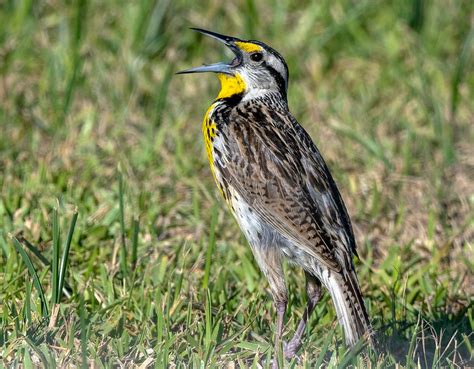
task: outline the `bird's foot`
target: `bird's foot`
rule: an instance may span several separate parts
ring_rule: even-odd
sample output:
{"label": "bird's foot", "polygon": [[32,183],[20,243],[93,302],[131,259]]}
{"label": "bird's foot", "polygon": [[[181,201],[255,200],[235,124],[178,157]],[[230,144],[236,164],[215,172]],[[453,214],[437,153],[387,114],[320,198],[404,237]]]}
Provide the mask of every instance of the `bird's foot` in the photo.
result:
{"label": "bird's foot", "polygon": [[296,355],[296,353],[299,349],[301,345],[301,340],[293,338],[293,339],[288,342],[289,343],[283,342],[283,347],[284,357],[289,360],[293,359]]}
{"label": "bird's foot", "polygon": [[[301,340],[294,338],[292,340],[287,343],[287,342],[283,341],[283,353],[284,361],[287,360],[291,360],[295,358],[296,356],[297,362],[301,362],[300,361],[296,354],[299,349],[301,346]],[[278,362],[278,357],[279,356],[275,355],[272,361],[272,369],[280,369]]]}

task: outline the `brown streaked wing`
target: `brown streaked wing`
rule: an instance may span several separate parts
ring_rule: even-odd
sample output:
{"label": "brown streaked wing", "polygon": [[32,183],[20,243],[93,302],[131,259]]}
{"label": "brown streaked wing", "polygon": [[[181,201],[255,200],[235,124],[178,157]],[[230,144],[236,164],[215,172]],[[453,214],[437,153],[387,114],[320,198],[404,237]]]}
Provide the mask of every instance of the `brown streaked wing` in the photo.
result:
{"label": "brown streaked wing", "polygon": [[321,220],[326,223],[326,227],[343,235],[344,239],[343,245],[346,249],[349,255],[353,254],[357,256],[356,244],[350,218],[341,195],[334,180],[331,175],[327,166],[319,151],[303,127],[298,123],[294,117],[290,115],[295,135],[299,138],[303,151],[307,154],[303,157],[304,163],[303,167],[306,171],[305,175],[307,186],[312,198],[315,202],[319,202],[323,198],[326,200],[318,205],[329,215]]}
{"label": "brown streaked wing", "polygon": [[[225,151],[220,170],[230,184],[254,210],[265,221],[302,250],[316,258],[319,262],[333,270],[340,271],[342,263],[351,265],[350,252],[341,236],[347,234],[347,230],[339,217],[337,208],[333,211],[328,211],[322,203],[314,200],[308,185],[324,186],[312,192],[327,194],[330,204],[334,203],[334,189],[329,186],[327,179],[330,175],[326,166],[311,162],[311,153],[299,137],[301,133],[294,130],[291,116],[268,110],[265,105],[247,109],[244,115],[239,108],[234,109],[223,132],[225,136]],[[306,167],[308,163],[317,166],[317,172],[321,172],[317,182],[308,181]]]}

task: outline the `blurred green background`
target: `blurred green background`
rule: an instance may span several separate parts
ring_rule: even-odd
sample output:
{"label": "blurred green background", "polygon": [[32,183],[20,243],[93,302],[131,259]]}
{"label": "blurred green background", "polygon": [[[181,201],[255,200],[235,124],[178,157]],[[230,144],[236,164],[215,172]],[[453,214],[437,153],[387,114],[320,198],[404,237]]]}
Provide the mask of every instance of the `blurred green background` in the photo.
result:
{"label": "blurred green background", "polygon": [[[357,265],[361,286],[383,349],[364,358],[346,349],[328,296],[317,307],[298,360],[287,364],[292,368],[325,366],[426,367],[472,365],[474,272],[474,51],[474,4],[472,0],[338,1],[150,1],[0,1],[0,365],[100,367],[268,367],[272,355],[273,307],[265,283],[239,230],[215,189],[201,138],[201,119],[218,91],[218,82],[213,75],[175,76],[177,70],[231,58],[221,45],[188,29],[193,26],[268,43],[286,58],[290,71],[289,104],[294,115],[313,137],[335,176],[352,217],[361,258]],[[289,271],[290,301],[285,335],[290,338],[305,304],[303,277],[301,271]],[[61,283],[66,284],[67,295],[61,297]]]}

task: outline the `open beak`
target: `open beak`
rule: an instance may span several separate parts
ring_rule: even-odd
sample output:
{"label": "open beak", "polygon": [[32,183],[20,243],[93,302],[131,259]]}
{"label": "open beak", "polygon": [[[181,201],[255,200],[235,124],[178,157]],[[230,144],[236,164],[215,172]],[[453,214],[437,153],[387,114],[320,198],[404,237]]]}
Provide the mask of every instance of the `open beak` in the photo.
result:
{"label": "open beak", "polygon": [[176,74],[201,73],[206,72],[223,73],[228,74],[232,74],[232,69],[240,64],[242,60],[242,53],[235,43],[237,41],[241,41],[240,39],[229,36],[223,35],[210,31],[202,29],[196,28],[190,28],[193,30],[199,32],[203,34],[211,37],[225,44],[228,48],[234,52],[235,58],[229,63],[225,63],[223,62],[192,68],[177,72]]}

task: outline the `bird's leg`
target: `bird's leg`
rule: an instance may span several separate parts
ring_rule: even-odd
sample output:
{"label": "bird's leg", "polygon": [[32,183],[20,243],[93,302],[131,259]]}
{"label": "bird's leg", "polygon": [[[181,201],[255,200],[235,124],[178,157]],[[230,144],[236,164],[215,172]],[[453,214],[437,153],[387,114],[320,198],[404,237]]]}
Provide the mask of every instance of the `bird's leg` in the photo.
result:
{"label": "bird's leg", "polygon": [[281,349],[281,340],[283,332],[284,321],[284,317],[286,309],[287,301],[280,301],[276,300],[275,303],[277,316],[276,323],[276,328],[274,346],[274,351],[273,368],[276,369],[278,368],[278,355]]}
{"label": "bird's leg", "polygon": [[305,272],[306,280],[306,289],[308,301],[304,312],[302,318],[299,323],[296,331],[292,339],[288,343],[284,345],[284,352],[285,358],[290,359],[294,357],[301,344],[302,336],[304,332],[307,322],[317,303],[321,296],[321,284],[318,279],[309,273]]}

